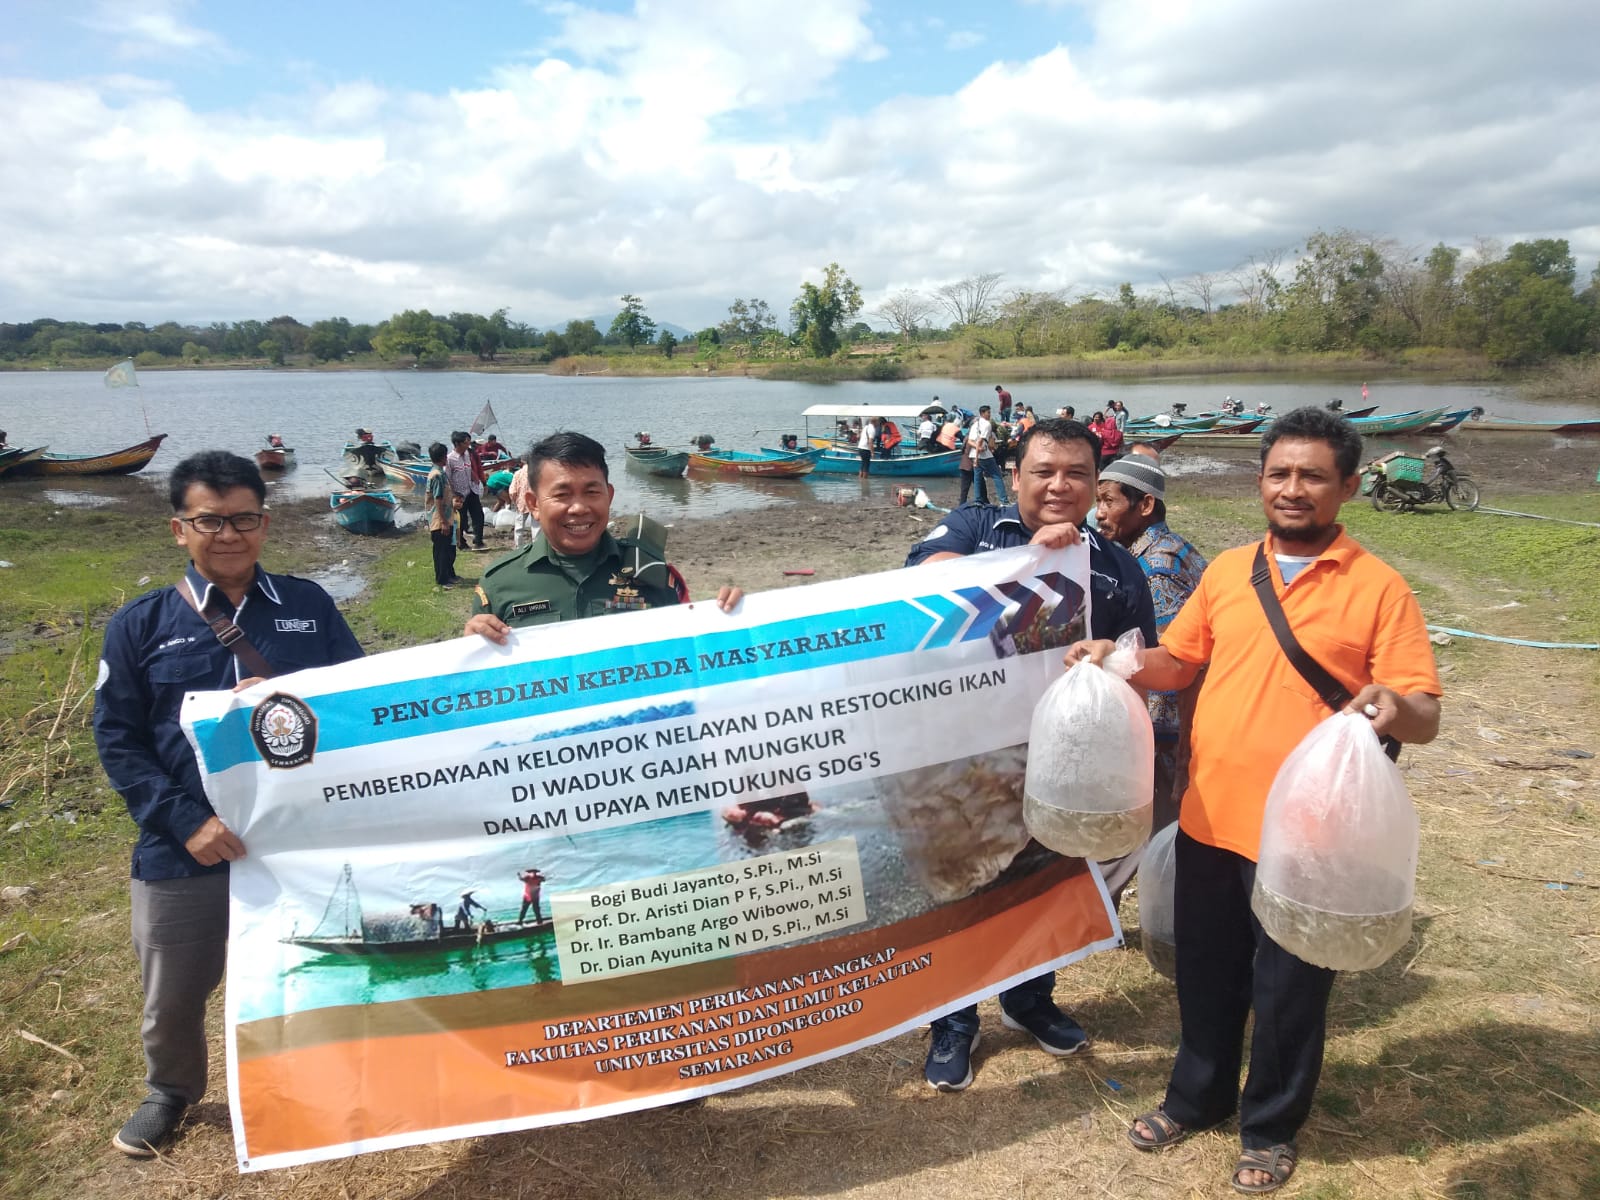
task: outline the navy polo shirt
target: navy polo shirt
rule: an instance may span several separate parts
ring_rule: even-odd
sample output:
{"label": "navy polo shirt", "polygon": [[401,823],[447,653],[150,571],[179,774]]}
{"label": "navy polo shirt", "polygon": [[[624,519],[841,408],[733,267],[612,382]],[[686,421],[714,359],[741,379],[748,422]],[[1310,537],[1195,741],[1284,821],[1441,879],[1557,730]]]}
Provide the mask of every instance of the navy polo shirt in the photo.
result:
{"label": "navy polo shirt", "polygon": [[[145,594],[120,608],[106,627],[92,722],[100,760],[113,787],[124,799],[139,831],[131,862],[134,879],[160,880],[226,871],[227,862],[203,868],[183,846],[214,812],[204,793],[194,753],[178,722],[182,701],[189,691],[231,689],[245,676],[241,664],[172,585]],[[257,567],[256,579],[232,618],[278,674],[357,659],[364,653],[331,598],[319,585],[292,576],[270,575]],[[186,576],[202,608],[209,602],[213,588],[191,565]]]}
{"label": "navy polo shirt", "polygon": [[[1091,604],[1090,637],[1113,640],[1130,629],[1139,628],[1148,648],[1158,644],[1154,606],[1145,573],[1131,552],[1091,530],[1082,528],[1081,535],[1089,547]],[[1017,504],[1005,506],[965,505],[947,513],[927,538],[913,546],[904,565],[915,566],[933,554],[944,552],[968,555],[1029,544],[1033,535],[1020,518]]]}

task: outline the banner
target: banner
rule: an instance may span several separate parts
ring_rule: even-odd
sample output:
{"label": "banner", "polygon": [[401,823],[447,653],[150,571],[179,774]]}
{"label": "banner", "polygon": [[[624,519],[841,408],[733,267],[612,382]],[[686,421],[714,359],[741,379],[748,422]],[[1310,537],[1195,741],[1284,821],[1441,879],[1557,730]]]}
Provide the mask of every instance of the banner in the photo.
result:
{"label": "banner", "polygon": [[601,1117],[731,1089],[846,1053],[1122,939],[1097,871],[1030,844],[1020,815],[1030,711],[1087,625],[1087,549],[1023,548],[746,598],[731,616],[708,602],[520,630],[509,648],[469,637],[270,680],[242,693],[193,693],[182,711],[214,807],[249,850],[232,868],[227,1030],[229,1090],[240,1169],[259,1170],[374,1150]]}

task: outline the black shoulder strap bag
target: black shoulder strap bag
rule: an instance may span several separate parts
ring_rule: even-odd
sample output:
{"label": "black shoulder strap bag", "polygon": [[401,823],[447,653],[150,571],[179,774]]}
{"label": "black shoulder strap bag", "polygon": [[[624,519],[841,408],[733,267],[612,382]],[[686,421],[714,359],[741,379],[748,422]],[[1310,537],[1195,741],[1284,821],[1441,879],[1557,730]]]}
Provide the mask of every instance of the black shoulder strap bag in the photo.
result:
{"label": "black shoulder strap bag", "polygon": [[[1252,567],[1251,582],[1281,649],[1296,670],[1333,712],[1342,711],[1353,698],[1351,693],[1316,660],[1309,655],[1296,639],[1273,587],[1270,569],[1265,555],[1264,542],[1257,545]],[[1385,753],[1392,761],[1398,759],[1402,743],[1391,737],[1386,736],[1379,738]]]}
{"label": "black shoulder strap bag", "polygon": [[263,678],[270,678],[276,673],[243,631],[217,607],[201,608],[186,576],[176,586],[176,590],[206,623],[221,644],[235,656],[248,675]]}

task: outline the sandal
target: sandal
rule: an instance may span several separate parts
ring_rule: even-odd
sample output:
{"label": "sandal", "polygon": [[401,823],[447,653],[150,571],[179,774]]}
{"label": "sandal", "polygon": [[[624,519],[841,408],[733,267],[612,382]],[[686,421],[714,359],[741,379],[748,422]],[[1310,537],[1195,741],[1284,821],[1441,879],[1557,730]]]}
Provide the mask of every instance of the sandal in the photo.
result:
{"label": "sandal", "polygon": [[[1283,1185],[1292,1175],[1296,1167],[1297,1151],[1293,1144],[1279,1144],[1265,1149],[1243,1149],[1231,1177],[1232,1186],[1235,1191],[1247,1194],[1260,1194],[1274,1191]],[[1244,1184],[1239,1177],[1242,1172],[1248,1170],[1263,1172],[1269,1176],[1268,1182],[1257,1184]]]}
{"label": "sandal", "polygon": [[[1136,1149],[1147,1152],[1163,1149],[1174,1145],[1203,1130],[1184,1126],[1169,1116],[1161,1106],[1136,1118],[1126,1131],[1127,1138]],[[1151,1136],[1146,1137],[1137,1132],[1135,1126],[1141,1122],[1151,1130]]]}

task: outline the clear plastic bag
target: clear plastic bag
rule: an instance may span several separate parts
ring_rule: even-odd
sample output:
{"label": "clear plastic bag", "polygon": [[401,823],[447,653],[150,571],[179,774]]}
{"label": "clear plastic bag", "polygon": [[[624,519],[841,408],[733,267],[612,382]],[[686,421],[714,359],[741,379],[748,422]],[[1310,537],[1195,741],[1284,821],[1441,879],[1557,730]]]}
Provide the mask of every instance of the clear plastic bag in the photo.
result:
{"label": "clear plastic bag", "polygon": [[1176,979],[1175,884],[1176,865],[1175,846],[1179,825],[1174,821],[1155,833],[1143,853],[1137,872],[1141,946],[1145,956],[1153,969],[1168,979]]}
{"label": "clear plastic bag", "polygon": [[1337,970],[1368,970],[1386,961],[1409,939],[1419,840],[1419,821],[1397,766],[1387,758],[1369,721],[1363,715],[1340,713],[1327,718],[1302,740],[1279,769],[1266,801],[1252,906],[1266,933],[1281,946],[1309,963]]}
{"label": "clear plastic bag", "polygon": [[1045,692],[1033,711],[1024,789],[1024,819],[1030,834],[1046,847],[1065,855],[1101,861],[1121,857],[1139,848],[1150,835],[1154,763],[1153,732],[1145,701],[1125,680],[1137,670],[1143,645],[1141,633],[1134,629],[1117,640],[1117,650],[1099,667],[1080,661]]}

